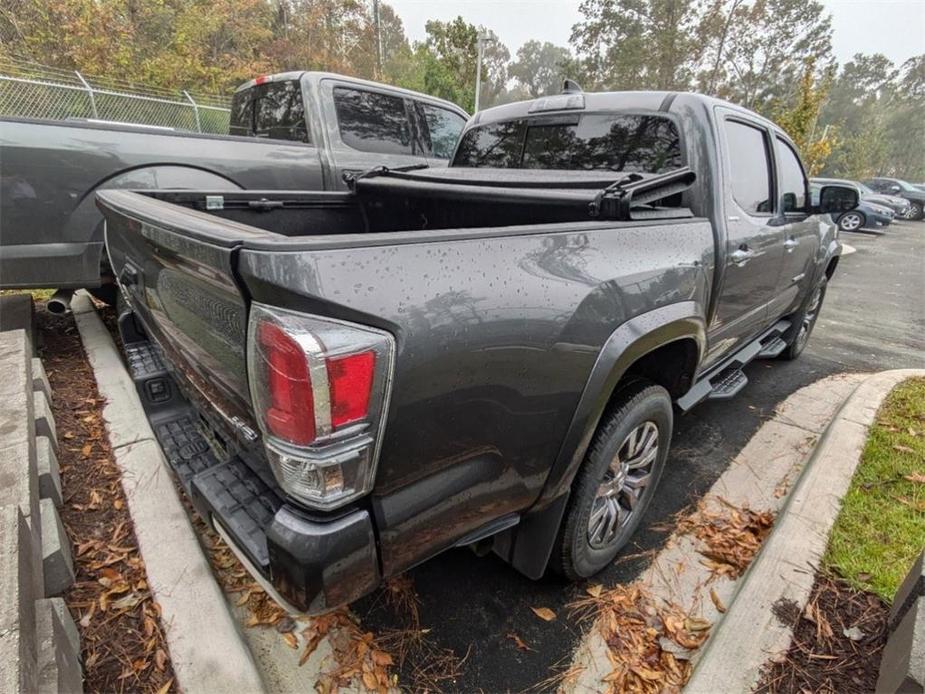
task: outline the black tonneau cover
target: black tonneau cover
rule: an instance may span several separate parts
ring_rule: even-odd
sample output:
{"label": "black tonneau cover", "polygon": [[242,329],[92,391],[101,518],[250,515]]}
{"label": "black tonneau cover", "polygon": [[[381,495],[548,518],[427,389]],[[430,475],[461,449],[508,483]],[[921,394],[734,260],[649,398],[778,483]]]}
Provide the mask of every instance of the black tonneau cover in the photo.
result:
{"label": "black tonneau cover", "polygon": [[655,203],[688,189],[696,179],[694,172],[686,167],[662,174],[644,174],[619,172],[455,167],[434,169],[420,167],[400,169],[378,167],[360,174],[344,176],[351,190],[360,195],[381,196],[398,195],[477,202],[494,201],[549,206],[586,206],[588,217],[626,220],[659,217],[692,217],[690,210],[678,207],[658,207]]}

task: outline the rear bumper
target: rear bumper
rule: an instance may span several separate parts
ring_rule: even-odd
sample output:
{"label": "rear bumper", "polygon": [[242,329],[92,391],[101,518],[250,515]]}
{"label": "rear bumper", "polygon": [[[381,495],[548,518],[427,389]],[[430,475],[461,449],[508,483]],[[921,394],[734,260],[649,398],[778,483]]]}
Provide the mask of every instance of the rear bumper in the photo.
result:
{"label": "rear bumper", "polygon": [[268,472],[259,473],[260,466],[240,455],[217,456],[201,431],[209,431],[208,416],[202,418],[183,396],[150,342],[128,343],[125,349],[133,379],[159,442],[170,465],[197,511],[215,528],[253,576],[282,606],[293,612],[317,614],[356,600],[376,588],[381,578],[372,520],[368,511],[359,508],[333,516],[311,516],[288,501]]}

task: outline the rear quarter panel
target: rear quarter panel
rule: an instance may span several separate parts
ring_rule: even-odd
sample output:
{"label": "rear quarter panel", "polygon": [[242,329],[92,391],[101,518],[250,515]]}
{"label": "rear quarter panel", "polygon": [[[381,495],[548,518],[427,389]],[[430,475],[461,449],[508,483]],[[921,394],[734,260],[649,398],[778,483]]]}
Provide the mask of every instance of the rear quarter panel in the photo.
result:
{"label": "rear quarter panel", "polygon": [[299,251],[241,250],[239,274],[255,301],[377,326],[395,335],[397,348],[393,389],[372,503],[380,533],[384,571],[391,575],[443,549],[492,519],[527,509],[540,494],[596,360],[607,338],[628,319],[659,307],[686,301],[704,307],[712,278],[713,236],[708,221],[678,223],[581,223],[538,234],[536,227],[510,228],[502,235],[474,239],[464,231],[431,243],[408,234],[401,240],[353,248],[326,247],[323,238]]}

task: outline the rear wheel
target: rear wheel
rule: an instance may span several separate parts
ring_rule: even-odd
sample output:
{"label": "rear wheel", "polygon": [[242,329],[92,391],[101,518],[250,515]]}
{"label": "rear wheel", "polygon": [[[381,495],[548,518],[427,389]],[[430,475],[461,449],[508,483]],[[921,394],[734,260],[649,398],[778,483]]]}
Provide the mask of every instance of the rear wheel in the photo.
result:
{"label": "rear wheel", "polygon": [[837,224],[841,231],[856,231],[862,228],[866,222],[866,218],[863,213],[856,211],[849,211],[841,216],[838,220]]}
{"label": "rear wheel", "polygon": [[551,563],[556,571],[573,580],[590,576],[608,566],[636,530],[651,500],[667,459],[673,424],[672,399],[663,387],[641,381],[625,388],[602,419],[583,463],[576,476]]}
{"label": "rear wheel", "polygon": [[788,343],[788,347],[780,356],[787,360],[793,360],[800,356],[808,343],[809,339],[819,315],[825,295],[827,284],[827,277],[823,276],[822,280],[816,287],[799,313],[795,316],[794,321],[785,338]]}

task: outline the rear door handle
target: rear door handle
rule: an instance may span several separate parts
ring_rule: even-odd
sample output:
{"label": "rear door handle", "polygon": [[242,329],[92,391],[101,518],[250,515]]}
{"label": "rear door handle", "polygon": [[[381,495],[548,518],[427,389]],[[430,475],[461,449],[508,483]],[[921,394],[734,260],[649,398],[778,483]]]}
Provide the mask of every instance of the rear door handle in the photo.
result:
{"label": "rear door handle", "polygon": [[799,245],[799,241],[792,237],[790,237],[783,244],[787,252],[791,252]]}
{"label": "rear door handle", "polygon": [[746,247],[741,247],[730,254],[730,258],[733,263],[740,265],[745,263],[756,256],[757,252]]}

